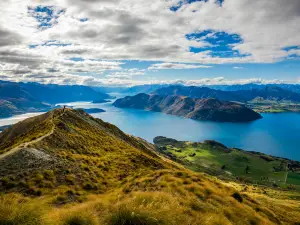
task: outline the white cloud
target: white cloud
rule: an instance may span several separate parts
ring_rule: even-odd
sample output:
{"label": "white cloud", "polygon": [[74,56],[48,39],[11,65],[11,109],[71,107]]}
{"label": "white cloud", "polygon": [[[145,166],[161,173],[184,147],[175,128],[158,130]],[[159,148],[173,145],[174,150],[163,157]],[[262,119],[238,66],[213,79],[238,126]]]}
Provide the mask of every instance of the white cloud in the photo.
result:
{"label": "white cloud", "polygon": [[244,69],[244,67],[236,66],[234,67],[232,68],[234,69]]}
{"label": "white cloud", "polygon": [[126,79],[131,79],[136,76],[140,76],[144,75],[146,70],[145,69],[141,69],[133,68],[131,69],[123,69],[122,71],[110,73],[111,74],[106,75],[107,78]]}
{"label": "white cloud", "polygon": [[152,70],[160,70],[169,69],[189,69],[206,68],[212,68],[212,66],[201,65],[191,64],[174,63],[160,63],[158,64],[153,64],[147,69]]}
{"label": "white cloud", "polygon": [[[299,55],[299,49],[286,51],[282,48],[289,46],[300,46],[300,0],[294,0],[283,1],[279,0],[225,0],[221,8],[214,0],[200,1],[183,5],[177,12],[173,12],[168,8],[178,4],[180,0],[170,0],[166,1],[156,0],[148,1],[142,0],[8,0],[0,2],[0,61],[2,78],[32,80],[35,75],[36,80],[48,82],[57,79],[63,82],[70,82],[75,80],[85,83],[86,75],[79,79],[79,75],[74,73],[90,73],[100,74],[110,70],[119,70],[108,75],[105,79],[109,82],[132,79],[136,76],[133,72],[122,71],[122,65],[115,60],[146,60],[166,63],[153,64],[149,69],[180,69],[203,68],[198,64],[245,63],[271,63],[283,60],[291,55]],[[187,40],[186,34],[208,29],[226,32],[230,34],[238,34],[243,41],[232,46],[233,49],[248,56],[223,58],[211,55],[209,51],[194,53],[189,51],[191,46],[198,48],[209,45],[202,39],[196,40]],[[47,17],[46,13],[28,10],[28,6],[32,8],[38,5],[53,6],[55,17],[50,21],[43,21],[52,25],[45,29],[40,28],[41,21],[36,21],[36,16]],[[58,43],[71,44],[67,46],[49,45],[43,44],[50,40],[54,40]],[[73,57],[80,57],[86,60],[82,62],[70,62],[66,60]],[[35,48],[27,48],[31,44],[40,44]],[[100,59],[106,61],[95,61],[91,59]],[[87,18],[84,23],[79,20]],[[62,9],[66,11],[60,13]]]}

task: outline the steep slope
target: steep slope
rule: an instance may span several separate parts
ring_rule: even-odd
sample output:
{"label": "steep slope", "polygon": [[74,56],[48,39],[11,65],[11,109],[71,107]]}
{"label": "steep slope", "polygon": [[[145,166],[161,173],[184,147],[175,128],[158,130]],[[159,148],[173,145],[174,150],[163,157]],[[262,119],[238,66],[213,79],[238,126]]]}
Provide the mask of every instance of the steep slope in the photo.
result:
{"label": "steep slope", "polygon": [[122,108],[133,108],[159,112],[163,112],[167,114],[175,115],[198,120],[204,120],[226,122],[241,122],[252,121],[261,118],[259,114],[248,108],[239,104],[230,102],[222,102],[216,99],[195,99],[187,97],[173,96],[163,96],[155,95],[139,94],[132,97],[126,97],[122,99],[115,100],[114,106]]}
{"label": "steep slope", "polygon": [[[30,172],[33,177],[37,173],[42,169],[52,169],[57,166],[64,169],[73,171],[74,185],[76,180],[84,186],[87,183],[96,185],[106,177],[110,177],[111,182],[121,180],[134,172],[136,167],[144,168],[147,170],[153,168],[166,168],[156,160],[157,156],[142,143],[135,138],[127,135],[114,126],[97,119],[90,117],[87,113],[82,110],[61,109],[52,111],[44,115],[28,119],[9,128],[0,134],[0,153],[5,153],[4,157],[0,157],[3,162],[1,167],[0,174],[12,175],[17,176],[26,172]],[[68,184],[68,176],[62,171],[57,171],[56,185]],[[32,159],[29,159],[30,163],[23,161],[20,165],[21,157],[29,153],[37,153]],[[98,174],[99,178],[91,182],[90,178],[95,175],[85,174],[88,170]],[[37,161],[42,161],[46,158],[45,164],[41,167],[40,163],[31,163]],[[15,170],[10,170],[16,165],[18,166],[17,175]],[[104,186],[109,185],[109,182]]]}
{"label": "steep slope", "polygon": [[[154,152],[152,145],[140,139],[125,134],[115,126],[94,118],[81,110],[64,109],[57,109],[46,114],[20,122],[0,134],[0,151],[6,155],[0,159],[0,224],[86,224],[99,225],[134,224],[138,225],[183,224],[289,224],[296,223],[299,216],[299,203],[294,200],[276,201],[261,194],[257,196],[238,191],[229,184],[225,184],[218,180],[205,174],[192,172]],[[27,222],[34,216],[34,222]],[[23,195],[13,195],[18,193]]]}

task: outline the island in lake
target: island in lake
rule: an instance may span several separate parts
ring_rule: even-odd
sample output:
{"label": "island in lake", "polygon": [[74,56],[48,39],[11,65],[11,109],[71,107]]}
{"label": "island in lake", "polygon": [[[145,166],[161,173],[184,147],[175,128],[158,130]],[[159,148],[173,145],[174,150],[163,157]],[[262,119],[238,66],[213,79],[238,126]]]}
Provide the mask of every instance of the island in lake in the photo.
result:
{"label": "island in lake", "polygon": [[128,108],[141,109],[150,111],[161,112],[168,114],[175,115],[197,120],[202,120],[222,122],[244,122],[253,121],[262,118],[260,114],[250,109],[243,105],[237,103],[226,101],[222,101],[212,98],[207,98],[201,99],[186,97],[170,95],[166,96],[155,95],[150,95],[142,93],[134,96],[129,96],[116,100],[113,105],[120,108]]}

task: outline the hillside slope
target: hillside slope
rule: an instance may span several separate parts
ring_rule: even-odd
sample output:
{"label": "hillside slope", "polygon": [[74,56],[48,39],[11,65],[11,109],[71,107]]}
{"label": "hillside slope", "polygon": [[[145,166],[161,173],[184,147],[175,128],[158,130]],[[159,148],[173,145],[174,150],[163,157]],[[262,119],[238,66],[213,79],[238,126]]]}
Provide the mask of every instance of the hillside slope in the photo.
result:
{"label": "hillside slope", "polygon": [[245,182],[271,186],[280,186],[280,187],[300,190],[300,162],[278,157],[276,157],[257,152],[251,152],[233,148],[228,148],[222,144],[215,141],[194,142],[180,141],[164,137],[155,137],[154,142],[158,147],[159,151],[164,155],[184,165],[192,170],[205,172],[221,178],[244,181]]}
{"label": "hillside slope", "polygon": [[[233,187],[205,174],[193,172],[157,154],[154,150],[154,146],[140,139],[126,134],[113,125],[91,117],[82,110],[58,109],[40,116],[28,119],[11,127],[0,134],[0,154],[7,154],[0,159],[0,224],[83,224],[102,225],[132,224],[136,225],[185,224],[294,224],[300,216],[299,203],[295,200],[288,200],[272,199],[262,194],[256,196],[246,192],[239,192]],[[34,222],[28,222],[32,217]]]}
{"label": "hillside slope", "polygon": [[167,114],[175,115],[193,119],[198,120],[204,120],[224,122],[243,122],[252,121],[261,118],[260,114],[259,114],[248,108],[242,105],[236,103],[228,102],[222,102],[216,99],[195,99],[187,97],[173,96],[163,96],[155,95],[139,94],[132,97],[126,97],[122,99],[118,99],[113,105],[117,107],[124,108],[132,108],[141,109],[158,112],[163,112]]}

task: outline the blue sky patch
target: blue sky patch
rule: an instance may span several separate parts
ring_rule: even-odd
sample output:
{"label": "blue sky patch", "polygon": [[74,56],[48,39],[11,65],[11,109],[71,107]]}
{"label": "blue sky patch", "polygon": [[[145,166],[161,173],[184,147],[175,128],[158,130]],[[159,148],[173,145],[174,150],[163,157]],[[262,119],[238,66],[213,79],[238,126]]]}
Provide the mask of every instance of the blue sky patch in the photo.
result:
{"label": "blue sky patch", "polygon": [[[180,9],[183,5],[188,4],[195,3],[193,2],[198,2],[203,1],[201,2],[206,2],[209,0],[180,0],[177,4],[171,7],[170,8],[171,11],[175,12]],[[222,6],[222,5],[225,0],[215,0],[215,3],[221,6]],[[197,11],[192,11],[195,12]]]}
{"label": "blue sky patch", "polygon": [[182,0],[178,2],[178,4],[171,7],[170,6],[170,10],[175,12],[181,8],[184,4],[190,4],[194,2],[198,2],[202,1],[206,2],[209,0]]}
{"label": "blue sky patch", "polygon": [[55,41],[57,40],[51,40],[49,41],[48,41],[42,44],[37,44],[29,45],[29,48],[35,48],[39,46],[64,46],[62,47],[73,45],[69,43],[67,45],[66,43],[64,44],[57,42]]}
{"label": "blue sky patch", "polygon": [[80,22],[84,22],[88,21],[88,18],[84,18],[80,19]]}
{"label": "blue sky patch", "polygon": [[47,28],[52,27],[55,22],[56,19],[59,18],[60,15],[66,11],[64,9],[58,10],[55,7],[51,6],[38,6],[34,8],[30,7],[28,7],[28,12],[40,23],[39,26],[41,28]]}
{"label": "blue sky patch", "polygon": [[86,61],[82,58],[78,57],[74,57],[69,59],[72,61],[79,62]]}
{"label": "blue sky patch", "polygon": [[300,46],[289,46],[284,48],[281,50],[288,51],[293,50],[300,49]]}
{"label": "blue sky patch", "polygon": [[225,0],[216,0],[216,4],[220,5],[221,7],[222,5]]}
{"label": "blue sky patch", "polygon": [[248,54],[241,54],[238,50],[234,50],[233,48],[234,46],[243,42],[243,39],[237,34],[231,34],[221,31],[207,30],[202,31],[197,33],[187,34],[186,37],[187,40],[192,40],[200,42],[204,42],[208,45],[204,47],[196,47],[190,46],[190,52],[197,53],[201,52],[208,51],[210,56],[215,57],[227,58],[236,57],[244,57],[250,55]]}

